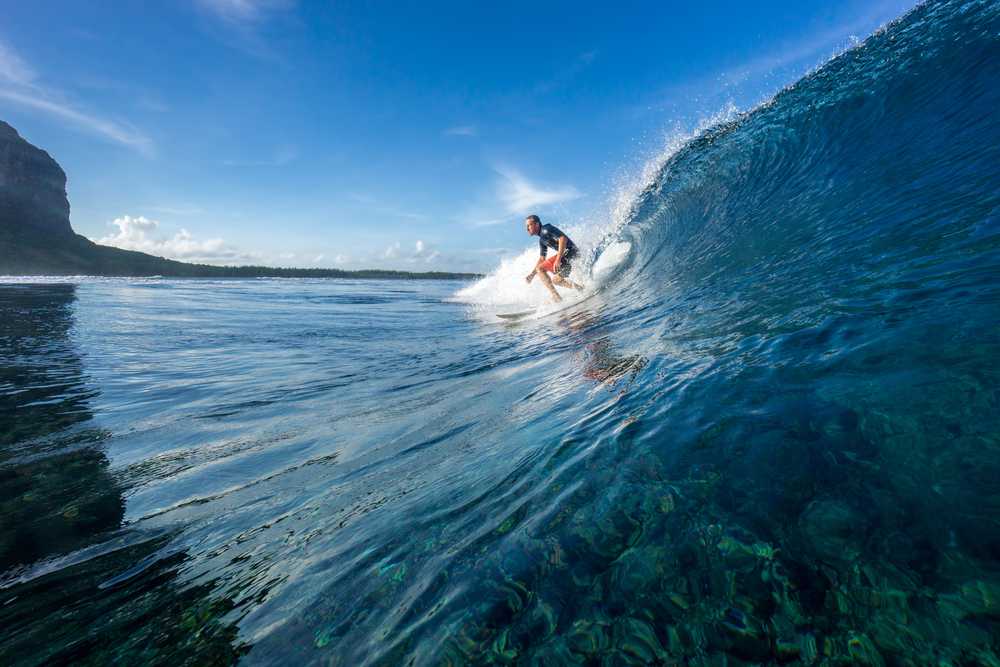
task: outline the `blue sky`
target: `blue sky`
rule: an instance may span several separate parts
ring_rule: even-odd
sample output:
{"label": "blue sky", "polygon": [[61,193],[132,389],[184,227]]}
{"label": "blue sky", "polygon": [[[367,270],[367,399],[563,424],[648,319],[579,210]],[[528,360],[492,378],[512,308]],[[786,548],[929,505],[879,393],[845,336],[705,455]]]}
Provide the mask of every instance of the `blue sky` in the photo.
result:
{"label": "blue sky", "polygon": [[610,3],[591,6],[574,3],[353,3],[282,0],[179,0],[168,3],[9,3],[0,30],[0,116],[57,159],[68,173],[73,227],[95,240],[192,261],[332,267],[484,271],[531,245],[521,221],[531,211],[562,226],[602,224],[611,192],[673,133],[686,130],[730,105],[746,109],[916,4],[908,0]]}

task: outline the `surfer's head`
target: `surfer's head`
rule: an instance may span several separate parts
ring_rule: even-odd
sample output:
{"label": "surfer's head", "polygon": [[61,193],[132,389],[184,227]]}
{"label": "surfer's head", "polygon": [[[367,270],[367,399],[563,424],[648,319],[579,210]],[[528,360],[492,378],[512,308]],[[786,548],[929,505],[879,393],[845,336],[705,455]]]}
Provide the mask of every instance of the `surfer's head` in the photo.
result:
{"label": "surfer's head", "polygon": [[525,226],[529,235],[538,235],[541,227],[540,218],[536,215],[532,214],[525,218]]}

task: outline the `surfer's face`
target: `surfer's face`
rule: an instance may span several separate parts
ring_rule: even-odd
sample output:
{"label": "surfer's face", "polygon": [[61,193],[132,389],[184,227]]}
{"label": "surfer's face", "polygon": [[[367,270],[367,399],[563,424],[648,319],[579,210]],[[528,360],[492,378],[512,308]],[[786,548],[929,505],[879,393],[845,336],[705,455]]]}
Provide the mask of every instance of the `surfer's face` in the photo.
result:
{"label": "surfer's face", "polygon": [[539,223],[532,220],[526,220],[525,222],[527,231],[529,235],[534,235],[538,233],[538,227],[540,227]]}

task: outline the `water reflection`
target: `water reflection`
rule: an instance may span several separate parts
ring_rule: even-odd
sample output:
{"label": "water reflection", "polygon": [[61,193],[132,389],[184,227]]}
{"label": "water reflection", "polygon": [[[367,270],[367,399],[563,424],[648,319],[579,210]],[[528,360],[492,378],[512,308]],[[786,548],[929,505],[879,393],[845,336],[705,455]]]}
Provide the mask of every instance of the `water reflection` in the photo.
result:
{"label": "water reflection", "polygon": [[569,338],[579,346],[578,360],[581,365],[583,377],[612,389],[621,383],[626,386],[632,382],[649,361],[645,356],[637,354],[623,354],[616,350],[611,334],[596,334],[604,323],[597,310],[584,309],[559,318],[558,324],[564,328]]}
{"label": "water reflection", "polygon": [[48,435],[91,418],[87,403],[95,393],[85,385],[80,356],[71,338],[76,287],[70,284],[35,285],[0,285],[0,419],[5,427],[0,432],[0,456],[7,459],[11,454],[11,446],[23,441]]}
{"label": "water reflection", "polygon": [[78,428],[93,417],[88,404],[97,392],[88,386],[78,349],[72,339],[75,285],[0,286],[0,425],[0,517],[0,571],[31,564],[50,555],[68,552],[88,544],[96,534],[119,527],[124,513],[122,495],[108,469],[108,461],[99,444],[104,434],[94,429]]}
{"label": "water reflection", "polygon": [[111,434],[92,426],[91,402],[99,395],[88,381],[78,346],[74,340],[76,286],[68,284],[0,286],[0,664],[72,664],[82,660],[97,664],[116,662],[126,656],[130,664],[167,661],[169,655],[182,656],[192,664],[230,664],[243,650],[236,640],[236,625],[219,620],[234,607],[228,597],[212,597],[215,580],[184,586],[180,575],[189,559],[185,551],[169,550],[171,534],[122,531],[125,489],[111,470],[103,445]]}

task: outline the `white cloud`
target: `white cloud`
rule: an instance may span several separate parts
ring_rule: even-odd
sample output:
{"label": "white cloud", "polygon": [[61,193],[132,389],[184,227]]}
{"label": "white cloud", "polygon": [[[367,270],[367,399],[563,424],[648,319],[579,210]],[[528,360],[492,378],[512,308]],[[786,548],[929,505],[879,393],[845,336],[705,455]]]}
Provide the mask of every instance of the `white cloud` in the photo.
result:
{"label": "white cloud", "polygon": [[422,240],[416,240],[414,253],[406,260],[412,262],[423,261],[428,263],[433,261],[439,257],[440,253],[430,247]]}
{"label": "white cloud", "polygon": [[440,256],[440,252],[433,248],[422,240],[415,241],[412,251],[403,248],[402,244],[398,241],[391,244],[386,247],[382,254],[382,259],[387,260],[391,260],[408,263],[427,262],[432,262]]}
{"label": "white cloud", "polygon": [[34,70],[14,52],[7,46],[0,42],[0,79],[10,83],[26,86],[30,85],[38,77]]}
{"label": "white cloud", "polygon": [[93,241],[99,244],[137,251],[178,260],[211,263],[242,263],[261,260],[259,254],[241,252],[231,247],[220,238],[197,240],[186,229],[182,229],[169,238],[153,236],[158,231],[160,223],[142,216],[133,217],[126,215],[116,219],[109,224],[116,226],[118,231]]}
{"label": "white cloud", "polygon": [[461,125],[448,128],[443,131],[444,136],[474,137],[478,135],[478,130],[476,126],[472,125]]}
{"label": "white cloud", "polygon": [[232,23],[241,24],[250,24],[259,22],[272,12],[290,9],[295,3],[291,0],[197,0],[199,5],[222,20]]}
{"label": "white cloud", "polygon": [[274,31],[275,27],[286,21],[293,19],[296,0],[194,0],[194,4],[216,21],[222,28],[218,35],[222,41],[232,47],[264,60],[274,62],[284,62],[289,65],[266,36]]}
{"label": "white cloud", "polygon": [[518,171],[508,167],[496,167],[495,171],[500,177],[497,187],[497,194],[508,212],[527,215],[532,209],[570,201],[581,197],[582,193],[571,185],[550,186],[546,187],[531,182]]}
{"label": "white cloud", "polygon": [[126,124],[101,117],[89,112],[83,111],[67,101],[56,91],[44,88],[36,83],[38,77],[34,70],[7,45],[0,43],[0,98],[15,105],[38,111],[105,138],[147,154],[152,152],[153,145],[150,139],[134,128]]}
{"label": "white cloud", "polygon": [[0,97],[21,106],[31,108],[70,122],[101,136],[148,154],[152,148],[152,142],[135,130],[116,123],[81,112],[69,106],[33,94],[8,90],[0,90]]}

